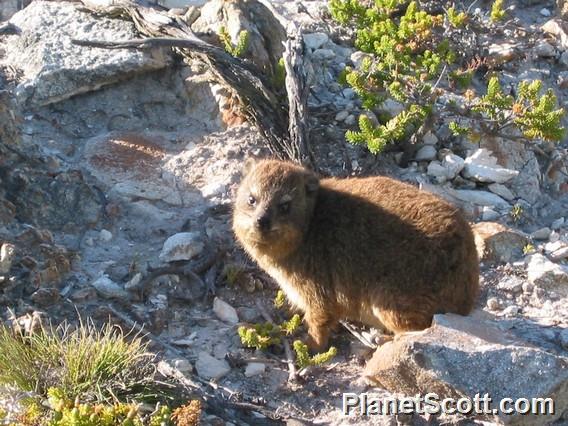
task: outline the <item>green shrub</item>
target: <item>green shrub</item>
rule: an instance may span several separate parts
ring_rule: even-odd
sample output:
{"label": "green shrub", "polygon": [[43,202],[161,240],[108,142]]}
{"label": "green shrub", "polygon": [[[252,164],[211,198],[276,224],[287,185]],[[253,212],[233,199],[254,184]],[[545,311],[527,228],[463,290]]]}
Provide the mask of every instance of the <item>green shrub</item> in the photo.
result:
{"label": "green shrub", "polygon": [[245,30],[240,31],[238,36],[237,43],[233,45],[231,38],[228,32],[224,26],[221,26],[219,30],[218,35],[220,39],[223,44],[225,50],[230,54],[235,57],[242,57],[246,52],[248,48],[249,44],[249,32]]}

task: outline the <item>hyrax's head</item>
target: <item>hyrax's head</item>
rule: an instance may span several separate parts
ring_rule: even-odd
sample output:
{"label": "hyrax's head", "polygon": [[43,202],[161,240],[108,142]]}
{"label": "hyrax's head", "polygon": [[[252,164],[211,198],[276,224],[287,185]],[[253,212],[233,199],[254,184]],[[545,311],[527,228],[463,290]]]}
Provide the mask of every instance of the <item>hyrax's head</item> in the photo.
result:
{"label": "hyrax's head", "polygon": [[305,232],[308,228],[313,211],[319,183],[317,177],[311,172],[301,167],[285,162],[273,160],[266,160],[255,162],[249,160],[245,166],[243,179],[238,190],[235,205],[233,219],[233,229],[240,243],[250,252],[266,255],[276,259],[285,257],[295,251],[301,243]]}

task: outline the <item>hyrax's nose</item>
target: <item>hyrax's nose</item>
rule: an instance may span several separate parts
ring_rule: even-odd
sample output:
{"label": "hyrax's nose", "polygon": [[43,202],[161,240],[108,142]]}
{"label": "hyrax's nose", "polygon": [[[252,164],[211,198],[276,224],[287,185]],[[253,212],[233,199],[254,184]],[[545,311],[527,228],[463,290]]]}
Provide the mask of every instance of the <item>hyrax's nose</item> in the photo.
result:
{"label": "hyrax's nose", "polygon": [[270,218],[268,214],[264,214],[256,218],[256,227],[262,231],[266,231],[270,229]]}

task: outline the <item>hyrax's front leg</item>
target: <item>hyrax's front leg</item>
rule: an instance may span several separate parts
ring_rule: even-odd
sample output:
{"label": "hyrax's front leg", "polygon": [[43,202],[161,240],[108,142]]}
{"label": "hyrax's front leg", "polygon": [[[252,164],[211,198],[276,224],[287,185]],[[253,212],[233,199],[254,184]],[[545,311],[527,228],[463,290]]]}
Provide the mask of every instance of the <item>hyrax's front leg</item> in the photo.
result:
{"label": "hyrax's front leg", "polygon": [[307,345],[312,352],[319,352],[323,351],[327,348],[329,336],[332,329],[336,325],[337,321],[324,312],[316,310],[311,310],[306,312],[304,319],[308,328],[308,336]]}

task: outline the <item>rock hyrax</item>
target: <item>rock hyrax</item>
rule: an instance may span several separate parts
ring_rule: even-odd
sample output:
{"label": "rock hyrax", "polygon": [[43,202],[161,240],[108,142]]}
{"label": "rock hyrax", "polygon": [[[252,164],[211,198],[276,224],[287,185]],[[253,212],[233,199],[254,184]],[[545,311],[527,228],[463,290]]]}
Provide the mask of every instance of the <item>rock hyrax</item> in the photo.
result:
{"label": "rock hyrax", "polygon": [[239,242],[258,264],[277,281],[291,303],[304,312],[311,348],[317,351],[326,347],[330,331],[340,319],[349,319],[398,333],[430,327],[433,314],[449,312],[467,315],[474,306],[479,284],[479,264],[472,230],[459,209],[432,194],[387,177],[320,179],[310,171],[287,162],[266,160],[245,166],[244,177],[238,190],[233,219],[233,228]]}

